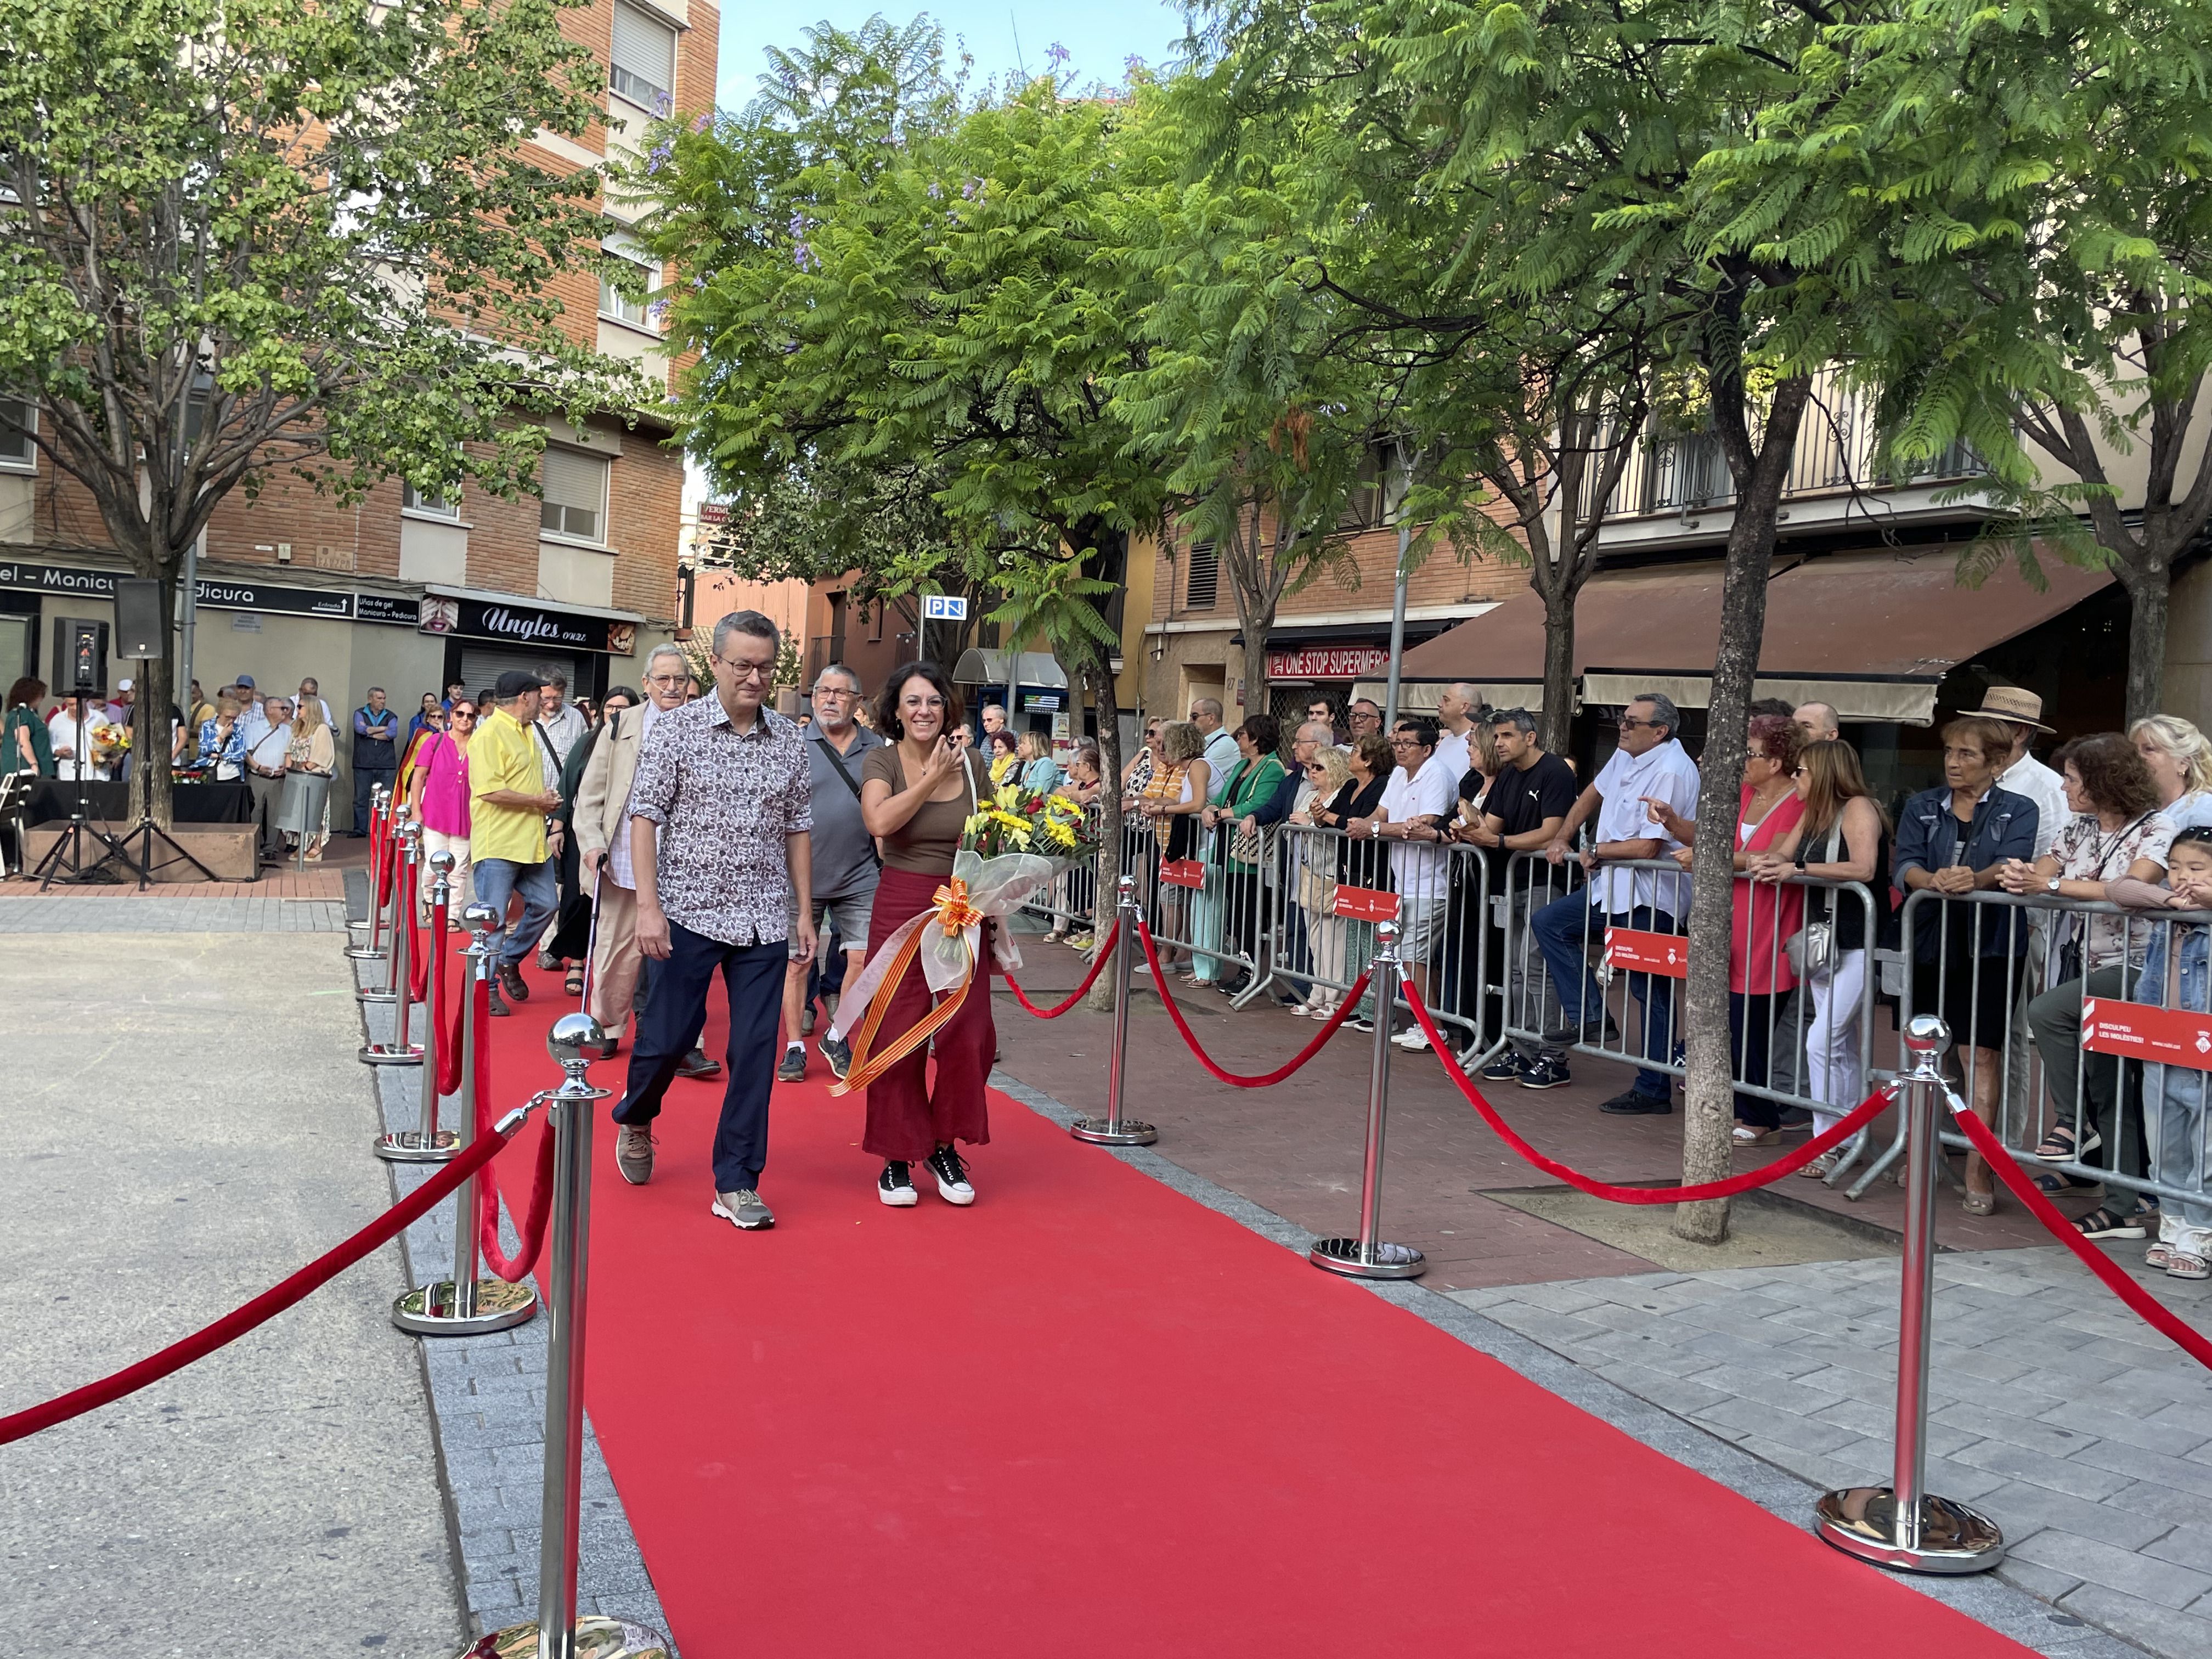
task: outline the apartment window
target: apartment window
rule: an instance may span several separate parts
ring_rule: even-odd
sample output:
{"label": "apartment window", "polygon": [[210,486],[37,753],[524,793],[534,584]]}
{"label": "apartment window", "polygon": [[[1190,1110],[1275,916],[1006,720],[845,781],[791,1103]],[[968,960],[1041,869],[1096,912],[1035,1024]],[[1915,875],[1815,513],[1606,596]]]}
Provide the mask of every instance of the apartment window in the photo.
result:
{"label": "apartment window", "polygon": [[540,471],[542,488],[541,526],[542,532],[603,544],[609,462],[600,458],[549,447],[541,459]]}
{"label": "apartment window", "polygon": [[1193,544],[1188,553],[1186,584],[1186,608],[1195,611],[1212,610],[1217,605],[1218,573],[1217,550],[1213,544]]}
{"label": "apartment window", "polygon": [[451,495],[441,498],[423,495],[413,484],[403,483],[403,508],[415,513],[451,520],[459,520],[460,503],[459,486],[455,486]]}
{"label": "apartment window", "polygon": [[0,468],[28,469],[35,465],[35,449],[30,434],[35,428],[35,410],[27,401],[17,399],[0,399]]}
{"label": "apartment window", "polygon": [[[641,295],[623,292],[607,275],[599,276],[599,316],[641,329],[650,329],[646,300]],[[630,265],[642,287],[648,289],[659,283],[661,273],[645,252],[628,237],[611,236],[603,242],[603,251]]]}
{"label": "apartment window", "polygon": [[642,107],[665,114],[672,105],[677,36],[675,28],[630,6],[617,3],[614,8],[609,84],[615,92]]}

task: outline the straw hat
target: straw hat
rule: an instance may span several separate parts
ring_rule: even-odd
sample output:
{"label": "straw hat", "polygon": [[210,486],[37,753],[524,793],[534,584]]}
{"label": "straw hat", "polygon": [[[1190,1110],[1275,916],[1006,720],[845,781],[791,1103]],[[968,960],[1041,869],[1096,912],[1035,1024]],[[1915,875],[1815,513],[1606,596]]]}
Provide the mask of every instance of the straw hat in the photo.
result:
{"label": "straw hat", "polygon": [[2042,705],[2040,696],[2017,687],[1991,686],[1986,690],[1982,708],[1968,712],[1971,715],[1996,720],[2028,727],[2048,734],[2055,730],[2039,720]]}

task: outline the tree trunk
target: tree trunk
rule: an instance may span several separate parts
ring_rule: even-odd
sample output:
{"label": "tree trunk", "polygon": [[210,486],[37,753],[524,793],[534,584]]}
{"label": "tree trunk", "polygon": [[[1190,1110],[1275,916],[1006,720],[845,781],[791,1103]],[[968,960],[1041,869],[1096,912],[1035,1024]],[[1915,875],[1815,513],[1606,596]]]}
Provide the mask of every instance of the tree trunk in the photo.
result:
{"label": "tree trunk", "polygon": [[[1120,744],[1118,704],[1110,660],[1095,642],[1086,650],[1080,672],[1091,694],[1097,720],[1102,783],[1100,836],[1092,933],[1094,951],[1103,948],[1117,902],[1123,827],[1121,788],[1121,757]],[[1100,975],[1085,1004],[1094,1012],[1111,1012],[1117,990],[1109,974]]]}
{"label": "tree trunk", "polygon": [[[1719,642],[1711,679],[1692,852],[1695,870],[1689,921],[1689,949],[1681,1032],[1687,1051],[1682,1178],[1686,1185],[1724,1179],[1732,1168],[1733,1084],[1729,1010],[1735,833],[1747,744],[1747,714],[1762,645],[1767,581],[1777,535],[1778,504],[1810,384],[1795,379],[1778,388],[1756,463],[1736,478],[1737,506],[1727,545]],[[1717,1200],[1677,1205],[1673,1231],[1686,1240],[1717,1244],[1728,1237],[1728,1200]]]}
{"label": "tree trunk", "polygon": [[1245,716],[1268,713],[1267,638],[1272,628],[1273,608],[1270,604],[1254,623],[1246,624],[1242,650],[1243,692],[1243,702]]}
{"label": "tree trunk", "polygon": [[1564,756],[1568,752],[1573,713],[1574,675],[1572,666],[1575,636],[1576,589],[1571,586],[1560,593],[1542,593],[1545,605],[1545,665],[1540,728],[1541,746],[1547,752]]}
{"label": "tree trunk", "polygon": [[[128,807],[134,819],[147,817],[164,831],[173,830],[173,778],[170,763],[170,706],[176,702],[173,629],[165,626],[161,635],[162,656],[131,665],[134,692]],[[159,614],[166,620],[174,616],[177,582],[173,575],[159,576]]]}
{"label": "tree trunk", "polygon": [[2159,712],[2164,704],[2163,681],[2172,580],[2171,563],[2161,556],[2133,562],[2115,562],[2114,569],[2129,593],[2131,610],[2125,698],[2125,723],[2129,726]]}

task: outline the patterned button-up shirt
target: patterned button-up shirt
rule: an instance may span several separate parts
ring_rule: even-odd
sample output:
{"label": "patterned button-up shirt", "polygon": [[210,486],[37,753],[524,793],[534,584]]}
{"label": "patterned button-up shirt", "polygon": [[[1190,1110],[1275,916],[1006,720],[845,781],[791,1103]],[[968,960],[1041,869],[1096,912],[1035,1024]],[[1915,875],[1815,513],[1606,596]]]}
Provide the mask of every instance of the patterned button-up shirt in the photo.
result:
{"label": "patterned button-up shirt", "polygon": [[672,922],[728,945],[748,945],[786,939],[793,908],[785,838],[811,830],[811,767],[797,725],[763,708],[749,734],[736,734],[718,696],[711,692],[658,720],[642,744],[629,805],[630,813],[661,825],[656,870],[660,908]]}

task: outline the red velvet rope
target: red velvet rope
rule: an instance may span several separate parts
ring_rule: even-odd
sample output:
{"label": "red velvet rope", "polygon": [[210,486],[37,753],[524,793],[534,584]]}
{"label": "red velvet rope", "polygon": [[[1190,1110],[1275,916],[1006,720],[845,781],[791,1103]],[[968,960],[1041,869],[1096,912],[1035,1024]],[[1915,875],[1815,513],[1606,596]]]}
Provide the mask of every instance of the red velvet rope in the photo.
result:
{"label": "red velvet rope", "polygon": [[2154,1297],[2124,1270],[2087,1241],[2017,1165],[2013,1156],[1974,1113],[1954,1113],[1954,1121],[1964,1135],[2025,1206],[2138,1316],[2202,1364],[2212,1369],[2212,1341],[2189,1326]]}
{"label": "red velvet rope", "polygon": [[1768,1184],[1795,1171],[1848,1139],[1890,1105],[1893,1097],[1889,1089],[1877,1090],[1828,1130],[1777,1160],[1752,1171],[1708,1183],[1656,1188],[1621,1187],[1595,1181],[1538,1152],[1505,1121],[1468,1078],[1437,1030],[1417,989],[1409,981],[1403,987],[1409,1006],[1453,1083],[1486,1122],[1525,1160],[1583,1192],[1608,1201],[1632,1205],[1673,1204],[1725,1198]]}
{"label": "red velvet rope", "polygon": [[[410,943],[410,995],[417,1004],[427,1002],[428,977],[432,950],[442,949],[446,936],[446,912],[441,906],[434,909],[428,929],[416,924],[416,908],[411,901],[407,906]],[[434,1008],[430,1017],[436,1017]]]}
{"label": "red velvet rope", "polygon": [[[441,1097],[455,1094],[461,1088],[463,1012],[470,1000],[467,987],[471,981],[466,957],[462,957],[459,975],[462,985],[457,995],[443,999],[444,1007],[432,1010],[430,1017],[438,1021],[438,1076],[434,1085]],[[451,971],[445,977],[453,978]]]}
{"label": "red velvet rope", "polygon": [[1332,1038],[1356,1006],[1370,982],[1370,975],[1364,971],[1305,1048],[1274,1072],[1258,1076],[1246,1076],[1226,1072],[1203,1051],[1168,988],[1168,975],[1158,961],[1148,926],[1139,918],[1137,933],[1154,978],[1155,985],[1176,1029],[1203,1067],[1221,1082],[1240,1088],[1263,1088],[1283,1081],[1311,1060]]}
{"label": "red velvet rope", "polygon": [[[490,1271],[506,1282],[518,1283],[531,1273],[546,1237],[554,1186],[555,1132],[550,1125],[540,1135],[528,1213],[516,1217],[520,1243],[517,1255],[512,1260],[505,1255],[499,1231],[500,1194],[495,1176],[489,1169],[476,1190],[479,1255]],[[476,1133],[483,1136],[489,1124],[491,1073],[489,1042],[478,1043],[475,1062]],[[489,1018],[489,981],[476,981],[475,1016],[481,1033]]]}
{"label": "red velvet rope", "polygon": [[329,1251],[260,1295],[196,1333],[112,1375],[39,1405],[0,1419],[0,1445],[11,1443],[125,1397],[211,1353],[289,1308],[401,1232],[481,1170],[489,1176],[489,1164],[507,1144],[507,1136],[491,1132],[481,1137],[403,1201]]}
{"label": "red velvet rope", "polygon": [[393,884],[395,859],[389,816],[374,828],[372,851],[378,855],[379,872],[376,881],[374,905],[379,908],[389,904]]}
{"label": "red velvet rope", "polygon": [[1095,948],[1092,964],[1086,977],[1064,1000],[1048,1010],[1041,1009],[1033,1005],[1010,972],[1002,975],[1020,1006],[1030,1014],[1043,1019],[1055,1018],[1066,1012],[1091,989],[1110,956],[1121,924],[1118,918],[1104,939]]}

